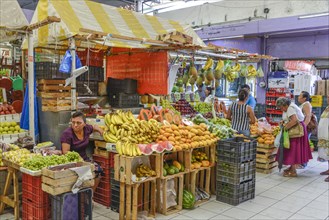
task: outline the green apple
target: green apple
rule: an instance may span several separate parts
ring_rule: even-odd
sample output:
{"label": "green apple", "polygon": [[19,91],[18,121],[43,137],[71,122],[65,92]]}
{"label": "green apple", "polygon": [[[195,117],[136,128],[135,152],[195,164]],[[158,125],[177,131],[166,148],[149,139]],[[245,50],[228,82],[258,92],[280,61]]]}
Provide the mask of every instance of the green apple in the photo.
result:
{"label": "green apple", "polygon": [[17,124],[16,122],[11,122],[11,126],[15,127]]}
{"label": "green apple", "polygon": [[10,125],[10,123],[8,122],[3,122],[3,127],[9,127]]}
{"label": "green apple", "polygon": [[1,128],[0,126],[0,132],[4,131],[3,130],[2,126]]}
{"label": "green apple", "polygon": [[2,134],[9,134],[5,131],[3,131]]}
{"label": "green apple", "polygon": [[16,131],[20,131],[20,126],[18,125],[16,125],[15,128]]}
{"label": "green apple", "polygon": [[15,132],[15,127],[9,127],[9,130],[13,132],[14,130]]}
{"label": "green apple", "polygon": [[0,121],[0,127],[4,126],[3,125],[2,121],[1,123]]}
{"label": "green apple", "polygon": [[24,129],[20,129],[21,134],[22,132],[26,132],[25,131]]}
{"label": "green apple", "polygon": [[8,131],[9,129],[7,126],[3,128],[4,131]]}
{"label": "green apple", "polygon": [[9,130],[8,133],[9,134],[13,134],[13,131]]}

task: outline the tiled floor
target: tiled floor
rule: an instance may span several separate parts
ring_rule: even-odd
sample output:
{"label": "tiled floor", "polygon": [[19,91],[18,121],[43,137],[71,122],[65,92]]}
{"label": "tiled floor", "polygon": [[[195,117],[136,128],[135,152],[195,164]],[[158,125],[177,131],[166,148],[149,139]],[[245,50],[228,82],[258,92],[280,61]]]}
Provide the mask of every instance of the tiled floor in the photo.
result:
{"label": "tiled floor", "polygon": [[[245,202],[237,206],[233,206],[222,203],[215,200],[215,196],[212,196],[211,200],[192,210],[182,210],[181,212],[168,216],[157,214],[156,219],[177,219],[181,220],[200,219],[250,219],[254,220],[279,219],[287,219],[310,220],[314,219],[329,220],[329,183],[324,182],[325,176],[319,176],[320,172],[328,169],[328,163],[320,163],[313,159],[308,165],[306,169],[298,171],[298,178],[290,178],[282,177],[282,174],[277,172],[268,175],[256,173],[256,194],[255,199]],[[93,219],[98,220],[102,220],[111,219],[115,220],[119,218],[118,214],[103,206],[95,203],[93,214]],[[0,216],[0,220],[13,219],[12,213],[8,213]],[[312,157],[317,158],[317,154],[315,152]]]}

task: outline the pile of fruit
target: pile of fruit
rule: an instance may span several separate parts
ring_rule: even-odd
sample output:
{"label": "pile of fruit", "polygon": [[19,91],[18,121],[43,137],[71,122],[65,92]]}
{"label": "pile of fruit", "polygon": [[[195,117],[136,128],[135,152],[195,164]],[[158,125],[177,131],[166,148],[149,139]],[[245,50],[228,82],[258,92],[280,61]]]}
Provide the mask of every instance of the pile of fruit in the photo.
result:
{"label": "pile of fruit", "polygon": [[67,154],[63,155],[56,155],[46,156],[38,155],[28,159],[29,160],[25,160],[21,167],[23,167],[30,170],[35,171],[41,170],[42,168],[63,164],[74,162],[79,162],[83,160],[77,152],[68,152]]}
{"label": "pile of fruit", "polygon": [[179,100],[174,104],[173,105],[175,109],[183,115],[190,115],[195,113],[195,111],[189,103],[189,101],[188,103],[185,99],[181,99]]}
{"label": "pile of fruit", "polygon": [[229,127],[231,127],[231,121],[227,119],[223,118],[218,118],[214,119],[211,119],[210,122],[212,122],[214,124],[219,125],[223,125]]}
{"label": "pile of fruit", "polygon": [[39,148],[50,147],[54,145],[54,143],[50,141],[46,141],[48,142],[42,142],[37,144],[35,148]]}
{"label": "pile of fruit", "polygon": [[168,109],[172,111],[176,114],[180,114],[171,104],[169,100],[163,99],[161,101],[161,105],[163,109]]}
{"label": "pile of fruit", "polygon": [[164,177],[168,175],[172,175],[176,174],[180,172],[184,172],[185,170],[185,168],[183,164],[178,162],[179,161],[164,161],[163,166],[163,175]]}
{"label": "pile of fruit", "polygon": [[203,147],[210,146],[216,143],[218,139],[215,135],[210,133],[207,129],[207,125],[203,123],[199,125],[187,126],[180,125],[178,126],[173,124],[169,125],[163,125],[160,130],[160,134],[157,138],[157,142],[169,141],[173,146],[173,151],[179,151],[185,149],[197,148],[203,146]]}
{"label": "pile of fruit", "polygon": [[16,112],[13,107],[12,105],[6,104],[0,104],[0,115],[16,114]]}
{"label": "pile of fruit", "polygon": [[201,167],[209,167],[210,165],[209,159],[208,158],[206,154],[206,153],[197,150],[193,150],[191,161],[191,169],[197,169]]}
{"label": "pile of fruit", "polygon": [[138,178],[145,177],[151,177],[156,176],[156,172],[150,168],[150,167],[143,164],[142,164],[138,166],[136,171],[136,175]]}
{"label": "pile of fruit", "polygon": [[274,144],[275,136],[273,134],[269,134],[265,133],[263,134],[259,137],[257,139],[258,143],[261,144],[266,144],[270,145]]}
{"label": "pile of fruit", "polygon": [[19,150],[8,151],[3,153],[3,157],[8,160],[12,162],[21,166],[25,163],[24,162],[36,156],[36,154],[32,154],[29,150],[25,149],[17,149]]}
{"label": "pile of fruit", "polygon": [[202,114],[204,114],[212,111],[212,105],[209,103],[203,102],[199,102],[195,104],[194,109],[198,112]]}
{"label": "pile of fruit", "polygon": [[226,77],[227,81],[232,82],[237,78],[239,77],[239,72],[241,69],[241,65],[238,63],[237,63],[233,66],[230,65],[231,61],[226,61],[224,74]]}
{"label": "pile of fruit", "polygon": [[126,112],[120,111],[116,111],[115,113],[107,114],[105,117],[105,123],[107,127],[107,131],[104,132],[103,136],[105,141],[111,143],[116,143],[116,149],[120,155],[137,156],[141,154],[137,145],[142,143],[146,144],[154,142],[158,136],[160,128],[159,123],[155,119],[151,119],[147,121],[143,120],[136,119],[130,111]]}
{"label": "pile of fruit", "polygon": [[19,124],[17,122],[11,121],[13,122],[4,122],[0,123],[0,134],[11,134],[25,132],[25,130],[20,128]]}
{"label": "pile of fruit", "polygon": [[177,124],[177,125],[181,123],[181,116],[173,111],[169,109],[164,108],[160,109],[154,105],[152,105],[150,110],[144,109],[141,110],[139,115],[136,119],[148,121],[152,119],[154,119],[159,122],[163,122],[166,121],[169,123],[173,123]]}
{"label": "pile of fruit", "polygon": [[0,143],[0,166],[4,166],[4,164],[2,160],[3,154],[5,152],[18,150],[19,148],[20,147],[14,144],[12,144]]}

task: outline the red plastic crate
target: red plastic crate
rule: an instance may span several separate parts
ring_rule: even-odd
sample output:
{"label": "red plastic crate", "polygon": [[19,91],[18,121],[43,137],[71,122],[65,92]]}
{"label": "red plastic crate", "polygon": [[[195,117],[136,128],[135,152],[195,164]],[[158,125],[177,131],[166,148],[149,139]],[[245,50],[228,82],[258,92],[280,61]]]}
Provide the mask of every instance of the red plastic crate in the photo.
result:
{"label": "red plastic crate", "polygon": [[110,207],[111,203],[111,196],[105,196],[99,193],[95,192],[93,198],[94,201],[107,207],[108,208]]}
{"label": "red plastic crate", "polygon": [[22,219],[25,220],[46,220],[51,219],[51,205],[49,204],[41,206],[38,206],[34,204],[27,200],[22,199]]}
{"label": "red plastic crate", "polygon": [[103,169],[103,170],[105,169],[109,169],[111,168],[111,164],[110,159],[102,156],[96,155],[94,153],[93,158],[94,162],[95,162],[100,165]]}
{"label": "red plastic crate", "polygon": [[29,201],[31,203],[38,206],[43,206],[47,204],[50,204],[49,196],[47,192],[42,191],[41,185],[42,181],[41,182],[41,177],[36,177],[28,175],[23,173],[22,176],[22,186],[23,184],[22,191],[22,198]]}
{"label": "red plastic crate", "polygon": [[111,185],[109,181],[106,181],[102,179],[101,180],[97,188],[107,189],[111,189]]}
{"label": "red plastic crate", "polygon": [[100,194],[106,197],[111,197],[111,189],[109,188],[110,189],[106,189],[98,187],[97,187],[95,191],[95,193]]}

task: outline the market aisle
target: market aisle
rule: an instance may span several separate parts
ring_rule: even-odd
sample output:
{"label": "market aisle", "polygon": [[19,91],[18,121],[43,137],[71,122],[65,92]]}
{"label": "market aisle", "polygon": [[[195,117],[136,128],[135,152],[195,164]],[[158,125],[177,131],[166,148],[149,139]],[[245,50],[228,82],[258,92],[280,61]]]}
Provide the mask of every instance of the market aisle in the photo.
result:
{"label": "market aisle", "polygon": [[[181,219],[179,220],[189,219],[257,219],[261,220],[266,219],[294,219],[303,220],[314,219],[329,220],[329,184],[324,182],[325,176],[320,176],[319,173],[327,169],[327,163],[321,163],[313,159],[305,170],[299,170],[299,178],[288,178],[282,177],[282,174],[275,173],[266,175],[257,173],[256,182],[256,195],[255,199],[243,203],[237,206],[233,206],[222,203],[215,200],[215,196],[208,202],[193,210],[184,210],[176,214],[165,216],[158,214],[156,219]],[[110,219],[117,220],[120,215],[103,206],[95,203],[93,214],[93,219],[98,220],[103,220]],[[14,219],[12,212],[0,216],[0,220],[10,219]],[[317,159],[317,153],[313,153],[313,157]]]}

